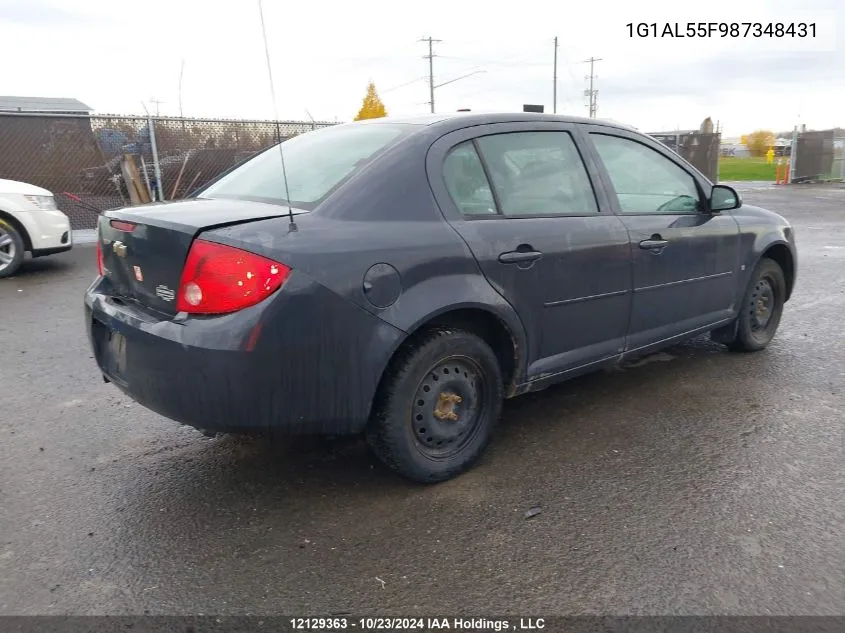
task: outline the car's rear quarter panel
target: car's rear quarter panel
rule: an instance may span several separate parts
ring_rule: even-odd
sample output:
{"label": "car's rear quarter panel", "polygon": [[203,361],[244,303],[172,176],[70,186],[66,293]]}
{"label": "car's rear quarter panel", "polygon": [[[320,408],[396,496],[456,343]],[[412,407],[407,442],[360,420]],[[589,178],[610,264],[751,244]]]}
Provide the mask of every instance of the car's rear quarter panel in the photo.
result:
{"label": "car's rear quarter panel", "polygon": [[167,417],[208,430],[332,434],[360,432],[365,425],[378,378],[370,368],[386,364],[389,353],[403,333],[331,292],[302,273],[294,272],[283,287],[272,299],[232,315],[190,319],[182,323],[153,317],[124,306],[116,306],[94,288],[85,297],[90,336],[92,314],[107,326],[127,337],[127,377],[133,399]]}

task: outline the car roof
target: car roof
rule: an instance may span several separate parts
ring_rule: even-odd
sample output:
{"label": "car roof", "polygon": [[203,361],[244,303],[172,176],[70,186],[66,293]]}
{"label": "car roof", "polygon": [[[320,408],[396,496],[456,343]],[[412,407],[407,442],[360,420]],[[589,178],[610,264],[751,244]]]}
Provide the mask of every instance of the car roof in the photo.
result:
{"label": "car roof", "polygon": [[543,113],[509,112],[491,112],[485,113],[455,112],[451,113],[417,115],[398,117],[387,117],[356,122],[353,124],[375,124],[384,123],[407,124],[429,127],[456,129],[479,125],[510,122],[553,122],[591,124],[636,131],[635,127],[609,120]]}

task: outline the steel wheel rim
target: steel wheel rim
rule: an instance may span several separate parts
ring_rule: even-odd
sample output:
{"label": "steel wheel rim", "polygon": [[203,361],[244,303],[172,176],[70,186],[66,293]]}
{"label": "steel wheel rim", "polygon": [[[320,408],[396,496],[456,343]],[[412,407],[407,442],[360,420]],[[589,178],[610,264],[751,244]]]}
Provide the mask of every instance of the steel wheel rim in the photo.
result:
{"label": "steel wheel rim", "polygon": [[411,424],[416,448],[425,456],[432,459],[447,459],[459,453],[474,439],[480,428],[485,408],[484,404],[487,388],[481,369],[475,361],[466,357],[451,357],[440,361],[430,368],[417,387],[411,407]]}
{"label": "steel wheel rim", "polygon": [[776,308],[776,293],[774,287],[769,278],[764,277],[756,283],[752,292],[750,302],[748,307],[750,319],[751,331],[756,334],[765,330],[772,321]]}
{"label": "steel wheel rim", "polygon": [[0,228],[0,271],[1,271],[8,267],[14,261],[16,254],[16,245],[12,235],[1,227]]}

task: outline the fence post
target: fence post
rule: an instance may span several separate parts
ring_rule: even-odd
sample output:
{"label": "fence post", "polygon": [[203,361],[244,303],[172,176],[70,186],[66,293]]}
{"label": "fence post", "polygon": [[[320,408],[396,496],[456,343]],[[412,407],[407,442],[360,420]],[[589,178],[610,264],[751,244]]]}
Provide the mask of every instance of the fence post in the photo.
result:
{"label": "fence post", "polygon": [[719,182],[720,170],[721,146],[721,133],[720,131],[716,133],[714,142],[711,145],[711,149],[715,144],[715,178],[714,182],[717,183]]}
{"label": "fence post", "polygon": [[839,177],[840,181],[845,182],[845,137],[839,138],[839,140],[834,134],[834,159],[836,156],[836,147],[837,139],[841,142],[839,157],[839,162],[840,172]]}
{"label": "fence post", "polygon": [[148,114],[148,126],[150,133],[151,148],[154,165],[154,169],[156,180],[156,186],[159,201],[164,201],[163,188],[158,154],[153,120],[152,116]]}
{"label": "fence post", "polygon": [[790,155],[788,165],[789,165],[788,182],[793,184],[796,170],[797,149],[798,143],[798,127],[796,124],[793,131]]}

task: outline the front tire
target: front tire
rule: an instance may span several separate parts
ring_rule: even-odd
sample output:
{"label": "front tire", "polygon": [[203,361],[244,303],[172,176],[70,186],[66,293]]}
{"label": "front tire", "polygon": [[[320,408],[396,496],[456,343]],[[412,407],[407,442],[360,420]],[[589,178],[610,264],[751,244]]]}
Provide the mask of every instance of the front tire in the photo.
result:
{"label": "front tire", "polygon": [[378,395],[366,433],[368,441],[375,455],[391,469],[409,479],[423,483],[433,483],[449,479],[469,469],[481,455],[489,442],[493,429],[501,416],[503,397],[503,381],[498,361],[490,347],[477,335],[461,330],[446,328],[431,331],[400,351],[389,367]]}
{"label": "front tire", "polygon": [[25,248],[23,238],[15,227],[5,220],[0,219],[0,278],[10,277],[16,273],[23,261]]}
{"label": "front tire", "polygon": [[755,352],[764,349],[774,337],[780,322],[786,297],[786,283],[782,269],[773,259],[762,258],[754,270],[743,300],[736,326],[736,336],[726,343],[731,350],[743,352]]}

